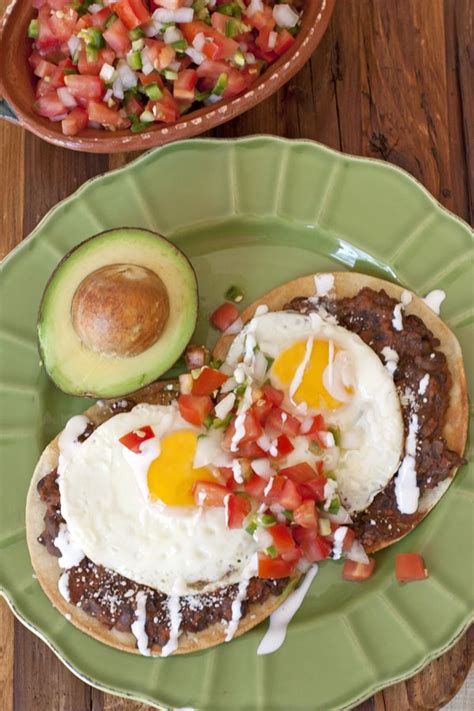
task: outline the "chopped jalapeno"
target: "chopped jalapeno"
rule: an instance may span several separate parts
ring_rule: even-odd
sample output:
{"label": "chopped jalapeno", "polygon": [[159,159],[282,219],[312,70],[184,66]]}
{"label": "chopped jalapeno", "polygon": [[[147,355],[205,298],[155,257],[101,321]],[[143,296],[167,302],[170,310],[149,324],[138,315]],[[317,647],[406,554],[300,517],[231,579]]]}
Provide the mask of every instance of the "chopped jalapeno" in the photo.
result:
{"label": "chopped jalapeno", "polygon": [[335,496],[332,500],[328,510],[329,512],[330,513],[337,514],[339,510],[340,506],[339,496]]}
{"label": "chopped jalapeno", "polygon": [[220,74],[212,91],[212,95],[218,96],[222,95],[227,87],[228,81],[228,75],[224,72]]}
{"label": "chopped jalapeno", "polygon": [[39,37],[39,23],[38,19],[32,19],[28,27],[28,37],[35,39]]}
{"label": "chopped jalapeno", "polygon": [[142,88],[143,93],[145,93],[151,100],[155,101],[160,99],[163,97],[163,93],[161,89],[157,83],[152,83]]}
{"label": "chopped jalapeno", "polygon": [[114,13],[112,13],[107,19],[104,24],[105,29],[108,29],[118,18],[118,16]]}
{"label": "chopped jalapeno", "polygon": [[273,558],[275,558],[277,555],[277,550],[275,546],[273,545],[271,546],[269,546],[265,551],[265,553]]}
{"label": "chopped jalapeno", "polygon": [[319,520],[319,531],[320,535],[325,536],[329,536],[331,533],[331,525],[329,519],[325,519],[321,518]]}
{"label": "chopped jalapeno", "polygon": [[136,71],[142,69],[142,64],[141,55],[139,51],[132,51],[127,54],[127,62],[131,69]]}
{"label": "chopped jalapeno", "polygon": [[341,437],[340,436],[340,431],[339,427],[335,426],[330,426],[329,428],[328,426],[328,431],[332,433],[334,438],[334,441],[336,446],[340,446]]}
{"label": "chopped jalapeno", "polygon": [[275,523],[276,521],[276,517],[270,514],[263,514],[261,517],[261,521],[264,526],[269,526]]}
{"label": "chopped jalapeno", "polygon": [[128,34],[129,38],[133,41],[139,40],[145,36],[143,31],[140,27],[136,27],[128,32]]}
{"label": "chopped jalapeno", "polygon": [[233,301],[236,303],[240,303],[243,299],[244,295],[242,291],[239,287],[233,285],[228,288],[225,294],[225,299],[229,301]]}

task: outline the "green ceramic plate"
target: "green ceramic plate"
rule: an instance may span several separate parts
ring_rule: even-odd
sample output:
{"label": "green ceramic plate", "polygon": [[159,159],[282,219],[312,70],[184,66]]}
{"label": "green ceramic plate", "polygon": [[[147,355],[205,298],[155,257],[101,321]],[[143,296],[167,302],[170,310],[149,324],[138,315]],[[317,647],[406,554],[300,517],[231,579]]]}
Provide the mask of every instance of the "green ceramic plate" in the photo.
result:
{"label": "green ceramic plate", "polygon": [[[377,556],[377,570],[372,580],[360,585],[343,583],[339,563],[323,564],[304,604],[292,622],[285,645],[272,656],[256,657],[257,645],[267,627],[265,623],[230,644],[185,657],[152,660],[112,650],[73,628],[50,604],[33,577],[25,539],[24,504],[30,476],[42,448],[73,414],[85,409],[87,402],[62,395],[48,380],[39,363],[35,340],[35,319],[42,290],[53,267],[68,250],[86,237],[105,229],[126,225],[153,228],[175,241],[189,255],[196,269],[201,291],[201,315],[195,338],[213,342],[206,315],[221,302],[230,283],[241,284],[248,302],[282,282],[313,271],[354,269],[398,281],[422,294],[438,286],[448,292],[442,314],[461,341],[471,379],[473,375],[472,236],[467,226],[441,208],[419,184],[400,170],[379,162],[347,157],[310,142],[257,137],[236,141],[196,140],[174,144],[148,154],[124,168],[91,181],[49,213],[33,233],[4,262],[1,275],[0,453],[2,466],[0,501],[0,583],[18,618],[41,636],[76,674],[103,689],[160,705],[224,711],[248,709],[334,709],[351,705],[384,686],[409,675],[447,648],[468,625],[472,609],[472,470],[465,466],[442,501],[421,525],[402,542]],[[426,582],[400,586],[394,579],[394,554],[409,550],[422,552],[431,574]]]}

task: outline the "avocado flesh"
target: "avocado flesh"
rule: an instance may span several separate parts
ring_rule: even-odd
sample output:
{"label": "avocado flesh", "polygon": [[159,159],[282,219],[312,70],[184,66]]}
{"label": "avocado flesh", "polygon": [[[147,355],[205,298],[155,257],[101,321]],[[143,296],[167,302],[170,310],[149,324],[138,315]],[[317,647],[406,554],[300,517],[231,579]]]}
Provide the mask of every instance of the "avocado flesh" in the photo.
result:
{"label": "avocado flesh", "polygon": [[[198,302],[196,277],[192,267],[183,253],[167,240],[147,230],[124,228],[101,233],[87,240],[71,251],[60,263],[52,275],[44,293],[38,320],[38,334],[41,357],[48,374],[60,389],[69,394],[106,398],[126,395],[155,380],[172,366],[184,350],[195,328]],[[166,286],[169,300],[169,317],[159,338],[151,347],[137,355],[129,357],[105,356],[86,347],[74,329],[71,316],[71,305],[76,290],[84,279],[94,271],[111,264],[132,264],[145,267],[157,274]]]}

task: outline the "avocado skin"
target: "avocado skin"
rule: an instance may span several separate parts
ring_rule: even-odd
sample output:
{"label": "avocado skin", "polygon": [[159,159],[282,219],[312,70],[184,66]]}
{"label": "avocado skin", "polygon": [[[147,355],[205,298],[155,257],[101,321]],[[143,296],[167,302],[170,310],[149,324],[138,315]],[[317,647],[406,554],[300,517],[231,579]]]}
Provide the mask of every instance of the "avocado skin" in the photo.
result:
{"label": "avocado skin", "polygon": [[[198,314],[198,287],[195,271],[187,257],[177,246],[161,235],[145,228],[122,227],[101,232],[86,239],[71,249],[60,261],[47,281],[40,304],[37,321],[38,348],[41,361],[51,379],[59,389],[67,394],[99,399],[120,397],[128,395],[158,379],[171,368],[184,352],[195,328]],[[52,289],[61,293],[61,281],[70,277],[67,273],[72,262],[81,262],[81,253],[90,254],[96,244],[103,246],[104,240],[110,241],[111,263],[116,263],[114,256],[116,239],[123,241],[146,240],[150,251],[156,243],[156,264],[159,264],[164,253],[169,264],[175,262],[180,279],[171,279],[163,272],[156,270],[172,293],[180,286],[179,302],[171,309],[166,330],[158,340],[159,348],[155,344],[142,354],[127,359],[119,358],[107,358],[84,347],[77,336],[71,364],[71,352],[63,351],[63,342],[73,330],[69,308],[58,326],[61,336],[53,332],[55,296],[51,294]],[[152,267],[140,251],[138,243],[136,254],[130,249],[131,262],[148,268]],[[95,359],[100,377],[93,373],[92,382],[88,382],[82,356],[87,356],[87,368]],[[78,271],[77,288],[83,279],[95,269],[93,264],[87,272]],[[63,360],[68,362],[67,373],[62,366]],[[97,267],[104,266],[102,261]]]}

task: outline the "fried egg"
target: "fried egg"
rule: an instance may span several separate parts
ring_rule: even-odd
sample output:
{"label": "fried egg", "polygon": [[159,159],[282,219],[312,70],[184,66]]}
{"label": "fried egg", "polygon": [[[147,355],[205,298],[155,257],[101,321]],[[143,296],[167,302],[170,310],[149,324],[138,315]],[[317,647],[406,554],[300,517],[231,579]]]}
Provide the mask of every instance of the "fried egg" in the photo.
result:
{"label": "fried egg", "polygon": [[[234,340],[229,350],[224,369],[239,379],[250,379],[257,385],[268,378],[272,385],[282,390],[285,396],[283,407],[300,418],[302,435],[294,439],[295,450],[289,455],[286,465],[307,461],[313,465],[318,458],[325,462],[325,469],[334,471],[343,503],[350,512],[363,511],[396,473],[401,457],[403,445],[403,423],[399,399],[392,378],[375,353],[358,335],[338,325],[333,317],[323,318],[316,313],[270,312],[256,315]],[[317,413],[321,413],[329,427],[338,428],[338,447],[331,434],[325,448],[315,453],[304,433],[306,424]],[[261,367],[262,356],[269,365],[266,370]]]}
{"label": "fried egg", "polygon": [[[228,457],[215,437],[209,442],[199,436],[203,432],[182,419],[176,403],[169,406],[140,404],[128,413],[117,414],[102,424],[76,449],[59,477],[62,512],[72,539],[94,563],[107,567],[136,582],[148,585],[167,594],[183,595],[209,591],[239,581],[252,564],[257,545],[244,529],[229,530],[226,526],[224,507],[195,507],[192,491],[194,482],[198,480],[216,481],[214,466],[228,464]],[[149,425],[156,436],[143,442],[139,453],[132,452],[119,442],[120,437]]]}

